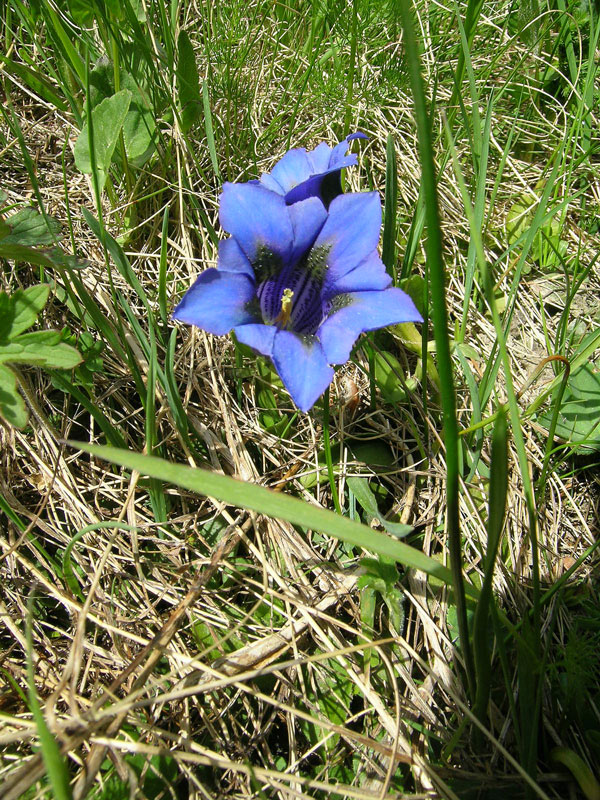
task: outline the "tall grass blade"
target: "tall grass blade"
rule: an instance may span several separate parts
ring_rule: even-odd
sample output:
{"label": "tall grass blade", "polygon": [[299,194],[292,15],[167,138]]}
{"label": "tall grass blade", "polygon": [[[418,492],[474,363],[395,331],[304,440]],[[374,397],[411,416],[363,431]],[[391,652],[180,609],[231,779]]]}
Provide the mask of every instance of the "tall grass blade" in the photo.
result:
{"label": "tall grass blade", "polygon": [[[360,523],[293,497],[269,489],[205,470],[168,462],[159,458],[124,450],[78,442],[69,442],[73,447],[124,467],[203,495],[209,496],[231,505],[248,509],[324,533],[353,545],[391,558],[409,568],[418,569],[448,584],[452,585],[452,573],[437,560],[427,556],[421,551]],[[475,586],[466,584],[468,595],[477,600],[479,593]]]}
{"label": "tall grass blade", "polygon": [[415,107],[415,118],[417,127],[427,234],[426,246],[432,304],[431,309],[438,359],[446,457],[446,520],[450,561],[460,640],[465,664],[468,691],[473,701],[475,697],[475,675],[466,610],[465,587],[462,570],[462,551],[459,520],[459,446],[453,371],[451,358],[445,290],[445,272],[442,250],[442,241],[431,133],[417,43],[412,18],[412,5],[410,0],[401,0],[399,4],[401,20],[404,32],[406,55]]}
{"label": "tall grass blade", "polygon": [[[469,52],[475,35],[478,20],[483,7],[483,0],[468,0],[464,24],[464,30],[467,47],[460,47],[457,66],[454,79],[454,87],[452,97],[449,103],[450,107],[454,107],[458,101],[462,88],[462,83],[466,66],[466,56]],[[457,6],[457,16],[460,9]]]}
{"label": "tall grass blade", "polygon": [[211,161],[216,179],[220,182],[221,178],[219,167],[213,127],[209,93],[208,83],[205,79],[202,89],[202,94],[205,128],[208,148]]}
{"label": "tall grass blade", "polygon": [[61,753],[57,742],[47,725],[44,715],[37,696],[33,660],[33,647],[32,624],[34,597],[33,593],[29,598],[27,606],[27,625],[26,634],[27,656],[27,674],[28,698],[30,707],[38,733],[42,754],[48,778],[55,800],[72,800],[72,794],[70,784],[70,777],[67,765]]}
{"label": "tall grass blade", "polygon": [[384,209],[384,222],[382,244],[382,260],[396,285],[397,281],[396,246],[397,198],[397,169],[396,154],[393,136],[389,133],[386,145],[386,175]]}
{"label": "tall grass blade", "polygon": [[485,719],[490,696],[491,680],[491,659],[489,642],[490,605],[493,601],[492,596],[493,577],[501,534],[504,522],[508,484],[508,437],[506,413],[502,411],[497,417],[493,431],[489,489],[489,506],[487,526],[487,546],[485,559],[484,574],[479,601],[476,608],[473,626],[473,649],[477,683],[476,699],[473,711],[482,723]]}

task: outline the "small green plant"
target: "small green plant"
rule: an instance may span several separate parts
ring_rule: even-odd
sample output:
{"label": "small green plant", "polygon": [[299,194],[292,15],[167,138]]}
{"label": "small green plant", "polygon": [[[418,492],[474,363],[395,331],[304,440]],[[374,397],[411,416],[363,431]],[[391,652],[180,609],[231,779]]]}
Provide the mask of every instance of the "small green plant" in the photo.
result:
{"label": "small green plant", "polygon": [[21,378],[15,365],[20,364],[56,369],[70,369],[76,367],[82,360],[78,350],[63,341],[61,332],[53,330],[42,330],[25,333],[36,321],[48,299],[50,287],[47,283],[32,286],[25,290],[17,290],[11,295],[4,292],[0,293],[0,413],[6,421],[18,428],[22,428],[27,424],[28,414],[23,400],[16,387]]}
{"label": "small green plant", "polygon": [[[76,348],[63,341],[63,335],[60,331],[44,330],[25,333],[36,321],[39,314],[47,304],[51,285],[42,283],[23,290],[19,289],[10,295],[4,292],[0,292],[0,414],[7,422],[21,429],[27,424],[28,414],[23,400],[17,388],[18,383],[24,384],[15,365],[23,364],[54,369],[72,369],[83,361]],[[81,266],[81,262],[63,252],[57,245],[60,238],[60,225],[55,219],[30,207],[24,207],[7,217],[3,215],[7,198],[6,194],[0,191],[0,258],[37,265],[41,268]]]}

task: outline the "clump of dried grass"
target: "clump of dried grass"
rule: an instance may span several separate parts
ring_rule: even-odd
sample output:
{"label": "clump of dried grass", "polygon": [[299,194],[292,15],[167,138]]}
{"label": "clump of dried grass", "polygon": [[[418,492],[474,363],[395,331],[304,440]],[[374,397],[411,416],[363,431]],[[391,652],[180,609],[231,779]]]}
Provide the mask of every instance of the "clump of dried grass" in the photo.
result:
{"label": "clump of dried grass", "polygon": [[[355,775],[367,774],[366,782],[344,787],[344,797],[383,796],[398,765],[411,765],[413,797],[455,796],[448,784],[457,770],[481,785],[523,782],[522,771],[508,753],[515,748],[509,719],[499,707],[487,765],[467,745],[454,752],[447,770],[432,767],[432,750],[449,744],[458,719],[469,712],[452,664],[459,656],[448,620],[449,594],[412,571],[402,575],[406,627],[399,631],[381,614],[368,645],[380,660],[376,672],[364,668],[363,655],[367,641],[361,625],[356,563],[320,536],[168,487],[169,519],[157,524],[148,503],[148,484],[135,473],[128,476],[65,445],[65,439],[96,440],[98,432],[89,416],[52,389],[49,376],[27,372],[32,419],[25,432],[0,427],[0,492],[25,529],[9,519],[1,533],[2,717],[0,783],[8,800],[36,785],[45,773],[34,724],[18,687],[25,687],[27,598],[36,591],[32,626],[36,683],[50,725],[76,776],[74,796],[82,799],[98,779],[107,755],[135,796],[136,777],[124,757],[170,755],[191,797],[253,797],[257,785],[281,797],[336,793],[338,780],[330,755],[352,762]],[[309,502],[329,504],[326,480],[308,492],[298,480],[316,470],[321,431],[318,415],[302,418],[290,438],[280,439],[261,427],[252,382],[246,382],[238,399],[230,342],[185,329],[174,365],[182,401],[212,468],[250,481],[297,492]],[[396,499],[402,520],[419,528],[423,551],[444,560],[444,450],[433,396],[426,418],[417,395],[406,407],[368,406],[367,366],[361,354],[341,372],[357,384],[361,402],[354,416],[344,412],[342,382],[336,381],[333,414],[343,453],[340,490],[347,475],[371,473],[367,465],[354,463],[345,445],[348,436],[385,440],[394,453],[395,467],[379,477]],[[550,583],[597,537],[597,484],[585,477],[551,474],[540,518],[543,581]],[[420,189],[417,151],[408,96],[400,93],[395,104],[369,110],[371,140],[363,157],[377,189],[383,189],[385,138],[392,129],[399,147],[400,234],[405,236]],[[37,177],[48,212],[66,219],[60,156],[65,138],[74,135],[55,114],[16,92],[12,98],[29,149],[39,153]],[[516,455],[511,451],[509,499],[505,535],[510,559],[498,570],[494,587],[506,608],[527,608],[531,576],[525,505]],[[148,177],[174,198],[169,244],[172,299],[216,255],[205,234],[190,225],[182,184],[157,173]],[[115,353],[104,350],[104,369],[94,375],[94,400],[134,449],[144,440],[144,414],[126,365]],[[116,317],[101,248],[80,223],[79,207],[91,204],[90,188],[73,167],[67,147],[67,183],[77,245],[90,264],[80,275],[109,320]],[[439,180],[448,261],[450,316],[461,316],[467,225],[454,176],[448,167]],[[516,384],[523,385],[546,352],[538,296],[525,280],[508,340]],[[461,489],[465,571],[479,573],[485,534],[485,482],[478,477]],[[136,274],[149,291],[156,283],[162,206],[147,202],[128,254]],[[492,217],[502,218],[511,199],[537,185],[541,166],[511,158]],[[159,391],[155,402],[161,451],[172,460],[196,461],[175,427],[169,405]],[[27,202],[32,195],[15,141],[4,150],[3,181],[13,202]],[[495,337],[489,319],[471,306],[468,342],[480,357],[470,361],[474,374],[481,374]],[[316,699],[330,688],[338,664],[352,687],[352,699],[336,697],[346,718],[332,723]],[[83,596],[73,595],[55,569],[76,533],[88,527],[71,551],[71,563]],[[545,441],[526,426],[528,454],[532,470],[540,469]],[[193,186],[197,201],[216,225],[216,189]],[[22,268],[1,276],[5,291],[37,280],[37,275]],[[302,145],[337,137],[307,117]],[[575,207],[569,218],[569,238],[591,249],[598,242],[579,231]],[[424,423],[428,428],[427,464],[420,459],[411,432]],[[264,93],[252,110],[257,128],[269,123]],[[552,635],[558,643],[568,635],[569,620],[561,613]],[[65,307],[55,302],[48,318],[76,324]],[[458,414],[469,420],[470,398],[461,386]],[[183,143],[178,143],[181,168],[194,179]],[[598,273],[593,271],[585,290],[597,297]],[[490,258],[504,247],[497,238],[488,242]],[[126,283],[115,277],[133,305],[138,302]],[[537,134],[530,124],[521,135],[534,142]],[[124,210],[106,208],[109,224]],[[436,53],[428,49],[426,62],[433,71]],[[319,734],[309,742],[304,722]],[[145,373],[132,330],[129,338]],[[356,172],[348,177],[353,188],[361,181]],[[589,195],[598,198],[598,185],[591,184]],[[548,378],[543,372],[530,395]]]}

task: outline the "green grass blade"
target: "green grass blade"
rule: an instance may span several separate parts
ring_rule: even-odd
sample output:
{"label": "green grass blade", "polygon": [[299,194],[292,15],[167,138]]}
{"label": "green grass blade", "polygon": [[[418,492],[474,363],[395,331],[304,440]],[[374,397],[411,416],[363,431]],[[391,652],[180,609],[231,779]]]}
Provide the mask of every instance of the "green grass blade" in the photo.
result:
{"label": "green grass blade", "polygon": [[338,492],[335,477],[332,457],[332,453],[330,435],[330,389],[328,386],[323,396],[323,444],[326,460],[327,472],[335,510],[337,514],[342,514]]}
{"label": "green grass blade", "polygon": [[[237,507],[242,507],[324,533],[353,545],[391,558],[409,568],[421,570],[447,584],[452,584],[452,572],[434,559],[429,557],[420,551],[367,526],[285,494],[202,469],[195,469],[186,465],[170,463],[159,458],[129,451],[77,442],[70,442],[71,446],[111,462],[202,495],[209,496]],[[477,588],[467,583],[468,594],[475,599],[480,595]]]}
{"label": "green grass blade", "polygon": [[396,154],[393,137],[390,133],[387,138],[386,151],[386,175],[384,209],[384,223],[382,241],[382,260],[396,285],[397,281],[396,248],[396,226],[397,204],[397,169]]}
{"label": "green grass blade", "polygon": [[457,68],[455,73],[453,94],[449,104],[450,107],[454,107],[458,101],[459,96],[461,92],[463,79],[468,55],[474,38],[478,20],[483,7],[483,0],[468,0],[464,25],[464,33],[466,41],[461,47],[459,51]]}
{"label": "green grass blade", "polygon": [[43,760],[45,765],[48,778],[55,800],[72,800],[69,771],[66,762],[61,753],[57,742],[46,723],[44,715],[37,696],[33,662],[33,648],[32,625],[34,595],[31,595],[28,601],[27,628],[26,633],[27,655],[27,677],[29,705],[37,728]]}
{"label": "green grass blade", "polygon": [[202,96],[204,116],[205,128],[209,153],[215,176],[219,183],[221,178],[219,167],[213,127],[209,93],[207,81],[204,81],[202,89]]}
{"label": "green grass blade", "polygon": [[358,24],[358,12],[359,0],[352,0],[352,20],[349,62],[347,70],[346,97],[346,107],[344,121],[344,137],[349,134],[353,108],[354,87],[356,67],[357,44],[359,27]]}
{"label": "green grass blade", "polygon": [[489,508],[487,530],[487,546],[481,595],[476,607],[473,628],[473,648],[477,682],[477,690],[474,712],[481,721],[485,721],[491,686],[491,658],[489,647],[490,604],[492,603],[492,590],[494,570],[504,521],[508,486],[508,437],[506,413],[502,412],[497,417],[492,437],[492,446],[489,491]]}
{"label": "green grass blade", "polygon": [[159,313],[163,329],[163,337],[166,341],[169,315],[167,299],[167,263],[168,241],[169,209],[169,204],[164,209],[162,224],[159,269],[158,292]]}
{"label": "green grass blade", "polygon": [[453,371],[451,358],[445,290],[445,272],[442,250],[442,242],[431,134],[417,42],[414,31],[411,0],[402,0],[399,4],[405,37],[406,58],[409,71],[415,108],[427,232],[427,255],[432,303],[431,311],[438,358],[438,370],[440,378],[446,461],[446,514],[448,543],[460,638],[465,664],[469,695],[475,699],[475,676],[466,611],[465,588],[462,570],[462,552],[459,519],[459,446]]}

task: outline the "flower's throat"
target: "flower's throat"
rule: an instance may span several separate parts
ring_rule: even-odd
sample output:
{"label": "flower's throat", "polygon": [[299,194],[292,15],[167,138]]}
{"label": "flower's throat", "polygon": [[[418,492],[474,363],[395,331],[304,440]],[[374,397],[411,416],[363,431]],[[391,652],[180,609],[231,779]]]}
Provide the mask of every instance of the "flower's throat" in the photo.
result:
{"label": "flower's throat", "polygon": [[289,288],[285,288],[281,298],[281,309],[277,317],[274,321],[274,324],[281,329],[285,329],[289,322],[292,311],[293,303],[293,298],[294,292]]}

